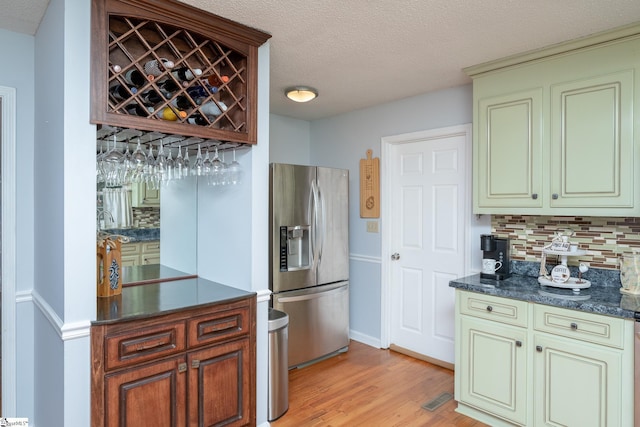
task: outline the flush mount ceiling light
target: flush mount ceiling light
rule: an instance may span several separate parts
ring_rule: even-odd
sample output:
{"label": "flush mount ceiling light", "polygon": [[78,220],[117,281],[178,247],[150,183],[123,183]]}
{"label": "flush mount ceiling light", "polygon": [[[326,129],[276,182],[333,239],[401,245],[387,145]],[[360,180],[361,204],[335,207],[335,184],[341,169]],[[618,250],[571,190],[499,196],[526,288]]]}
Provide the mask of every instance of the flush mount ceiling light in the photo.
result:
{"label": "flush mount ceiling light", "polygon": [[293,101],[302,103],[310,101],[314,99],[318,96],[317,90],[311,87],[305,86],[293,86],[295,87],[290,87],[285,90],[286,96]]}

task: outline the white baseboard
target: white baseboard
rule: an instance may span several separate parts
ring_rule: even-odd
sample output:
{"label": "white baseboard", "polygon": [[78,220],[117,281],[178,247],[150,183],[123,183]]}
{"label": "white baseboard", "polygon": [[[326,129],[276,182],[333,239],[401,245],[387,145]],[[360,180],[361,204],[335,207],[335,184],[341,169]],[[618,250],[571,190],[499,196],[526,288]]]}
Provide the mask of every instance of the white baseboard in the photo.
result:
{"label": "white baseboard", "polygon": [[349,335],[350,339],[354,340],[373,347],[378,349],[382,348],[381,345],[381,339],[377,338],[360,333],[356,331],[350,330]]}

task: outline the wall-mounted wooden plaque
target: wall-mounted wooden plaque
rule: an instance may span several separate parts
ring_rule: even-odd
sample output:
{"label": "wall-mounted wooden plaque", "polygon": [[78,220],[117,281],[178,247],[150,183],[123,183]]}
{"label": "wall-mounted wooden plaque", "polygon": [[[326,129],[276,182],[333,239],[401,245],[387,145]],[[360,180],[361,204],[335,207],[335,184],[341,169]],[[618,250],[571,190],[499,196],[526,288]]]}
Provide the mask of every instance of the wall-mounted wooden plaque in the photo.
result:
{"label": "wall-mounted wooden plaque", "polygon": [[368,149],[366,152],[367,159],[360,159],[360,214],[361,218],[379,218],[380,214],[380,195],[379,158],[372,158],[372,150]]}

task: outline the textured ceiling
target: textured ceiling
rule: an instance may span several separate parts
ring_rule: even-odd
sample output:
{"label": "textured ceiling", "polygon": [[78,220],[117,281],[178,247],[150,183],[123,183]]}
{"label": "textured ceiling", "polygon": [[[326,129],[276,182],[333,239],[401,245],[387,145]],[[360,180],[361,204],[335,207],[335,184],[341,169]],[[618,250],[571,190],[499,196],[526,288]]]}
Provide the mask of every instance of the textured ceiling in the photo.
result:
{"label": "textured ceiling", "polygon": [[[272,34],[270,41],[271,113],[309,120],[331,116],[435,90],[470,83],[461,68],[640,21],[640,1],[636,0],[403,0],[180,0],[186,3]],[[34,34],[47,0],[0,0],[2,15],[0,27]],[[316,87],[320,94],[317,99],[306,104],[293,103],[283,95],[284,88],[298,84]]]}

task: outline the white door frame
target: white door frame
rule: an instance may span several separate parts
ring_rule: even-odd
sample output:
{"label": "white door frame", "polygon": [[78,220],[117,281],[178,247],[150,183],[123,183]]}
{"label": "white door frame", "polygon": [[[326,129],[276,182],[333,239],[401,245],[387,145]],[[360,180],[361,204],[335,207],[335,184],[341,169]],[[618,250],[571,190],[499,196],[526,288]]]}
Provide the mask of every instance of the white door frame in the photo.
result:
{"label": "white door frame", "polygon": [[16,414],[17,406],[16,394],[17,390],[16,336],[16,201],[16,89],[0,86],[0,95],[2,116],[1,121],[2,168],[1,172],[2,180],[2,207],[1,212],[2,254],[1,258],[2,280],[2,336],[2,413],[12,417]]}
{"label": "white door frame", "polygon": [[[472,124],[464,124],[454,126],[384,137],[381,140],[381,231],[381,341],[381,348],[388,348],[390,344],[391,317],[391,271],[390,258],[392,249],[391,244],[392,237],[390,224],[391,212],[390,200],[391,188],[390,176],[387,172],[390,168],[390,152],[393,145],[409,143],[430,139],[435,139],[444,137],[464,135],[465,137],[468,178],[467,178],[469,193],[464,207],[465,213],[465,218],[470,218],[472,214],[471,180],[472,174]],[[471,253],[472,247],[469,237],[470,224],[467,220],[464,227],[465,275],[470,274],[471,268]]]}

